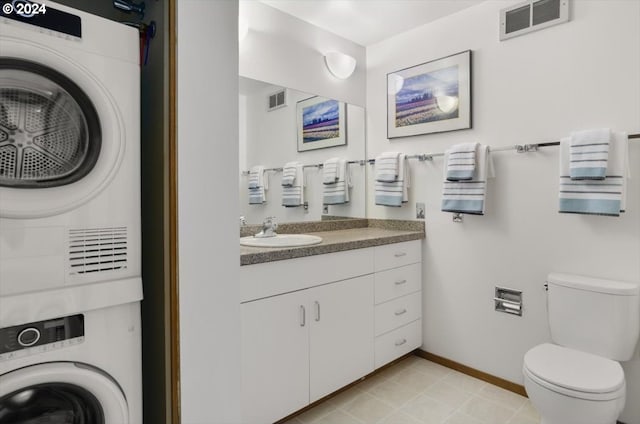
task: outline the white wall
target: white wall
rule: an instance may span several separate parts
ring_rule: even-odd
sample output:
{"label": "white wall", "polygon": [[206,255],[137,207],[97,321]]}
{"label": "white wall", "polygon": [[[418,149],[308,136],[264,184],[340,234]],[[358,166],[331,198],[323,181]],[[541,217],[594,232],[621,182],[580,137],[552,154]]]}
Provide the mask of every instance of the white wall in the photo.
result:
{"label": "white wall", "polygon": [[178,207],[181,392],[181,416],[183,424],[239,423],[240,419],[239,395],[240,391],[240,322],[238,285],[239,265],[237,188],[238,168],[238,132],[237,1],[180,0],[177,4],[178,28],[178,101]]}
{"label": "white wall", "polygon": [[[474,141],[499,146],[557,140],[575,129],[606,127],[640,133],[640,1],[606,1],[573,1],[571,22],[500,43],[498,34],[499,10],[509,3],[491,0],[367,48],[367,115],[368,151],[370,157],[388,149],[410,153],[441,152],[456,142]],[[549,340],[543,285],[546,275],[553,270],[640,282],[640,142],[631,142],[630,147],[633,178],[629,184],[628,211],[619,218],[557,214],[558,148],[549,148],[531,154],[494,153],[497,178],[489,183],[485,216],[465,216],[463,224],[452,223],[451,214],[439,212],[443,161],[439,157],[432,163],[411,162],[414,184],[409,205],[400,210],[367,204],[369,218],[413,218],[416,200],[426,202],[426,235],[424,259],[424,349],[522,385],[521,367],[523,354],[534,345]],[[393,140],[386,140],[386,74],[468,49],[473,50],[473,129]],[[620,420],[629,424],[640,424],[640,385],[640,357],[624,365],[628,385],[627,406]],[[494,312],[492,299],[495,284],[524,290],[525,311],[522,318]]]}
{"label": "white wall", "polygon": [[[287,106],[271,111],[266,110],[266,100],[268,95],[278,91],[281,87],[266,85],[240,97],[245,107],[240,113],[247,127],[241,129],[240,145],[247,157],[240,160],[246,170],[255,165],[263,165],[268,168],[282,167],[286,162],[297,161],[308,165],[321,163],[332,157],[339,157],[349,160],[362,160],[366,159],[365,146],[365,117],[364,108],[350,104],[346,105],[346,117],[347,145],[302,152],[297,152],[297,124],[296,103],[314,95],[290,89],[287,90]],[[281,206],[282,189],[281,184],[282,172],[267,172],[269,179],[269,190],[267,190],[267,203],[260,205],[248,205],[247,176],[242,176],[240,184],[240,211],[249,224],[259,224],[268,216],[275,216],[278,222],[316,221],[322,218],[322,171],[317,168],[306,168],[304,172],[306,181],[305,198],[309,206],[307,211],[303,207],[287,208]],[[344,205],[329,205],[329,215],[357,217],[365,217],[365,195],[366,189],[365,166],[355,165],[348,165],[351,171],[353,185],[349,203]]]}
{"label": "white wall", "polygon": [[[246,19],[251,29],[240,45],[240,75],[273,84],[348,102],[357,105],[364,106],[366,73],[365,64],[365,48],[361,46],[266,5],[253,0],[240,2],[240,15]],[[329,73],[324,63],[324,54],[329,51],[340,51],[356,58],[357,64],[354,74],[348,80],[339,80]]]}

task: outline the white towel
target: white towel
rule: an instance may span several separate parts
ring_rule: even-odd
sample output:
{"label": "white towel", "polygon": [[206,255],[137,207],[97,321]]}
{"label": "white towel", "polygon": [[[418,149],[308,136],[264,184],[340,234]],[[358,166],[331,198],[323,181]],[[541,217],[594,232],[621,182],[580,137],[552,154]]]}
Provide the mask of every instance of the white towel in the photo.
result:
{"label": "white towel", "polygon": [[593,215],[619,216],[620,212],[624,212],[626,207],[627,180],[629,176],[628,138],[625,132],[615,132],[612,137],[609,147],[607,174],[604,180],[572,180],[570,176],[570,137],[562,138],[560,146],[559,212]]}
{"label": "white towel", "polygon": [[339,179],[339,172],[338,167],[340,162],[340,158],[334,157],[336,158],[331,158],[327,160],[323,163],[323,184],[332,184],[336,183]]}
{"label": "white towel", "polygon": [[573,180],[593,179],[598,180],[603,180],[607,174],[607,166],[611,136],[611,130],[607,128],[591,130],[585,130],[571,133],[570,152],[570,175]]}
{"label": "white towel", "polygon": [[295,176],[293,184],[290,186],[283,186],[282,191],[282,205],[286,207],[296,207],[304,205],[304,176],[303,165],[300,163],[296,163],[294,167],[295,171]]}
{"label": "white towel", "polygon": [[[408,189],[410,186],[410,174],[409,165],[407,162],[405,154],[400,154],[399,159],[399,170],[398,172],[400,179],[393,182],[387,182],[375,181],[375,203],[376,205],[400,207],[404,203],[408,202]],[[376,157],[376,165],[378,159]]]}
{"label": "white towel", "polygon": [[464,181],[473,179],[474,174],[476,167],[476,153],[479,143],[462,143],[460,144],[456,144],[446,151],[447,155],[446,167],[447,171],[446,179],[450,181]]}
{"label": "white towel", "polygon": [[284,165],[283,169],[283,173],[281,183],[282,187],[289,187],[293,186],[296,178],[296,167],[300,162],[289,162]]}
{"label": "white towel", "polygon": [[266,191],[268,188],[268,179],[265,175],[265,171],[264,166],[258,165],[251,168],[249,175],[248,187],[249,193],[249,204],[262,204],[266,202]]}
{"label": "white towel", "polygon": [[400,153],[398,152],[384,152],[375,158],[375,180],[379,182],[394,182],[402,179]]}
{"label": "white towel", "polygon": [[338,177],[336,182],[332,184],[324,184],[323,191],[323,204],[327,205],[344,204],[349,202],[349,189],[352,185],[351,180],[351,172],[346,160],[340,158],[336,167]]}
{"label": "white towel", "polygon": [[[478,145],[476,153],[476,169],[474,173],[473,179],[465,181],[447,181],[447,168],[445,167],[444,175],[443,194],[442,201],[441,210],[447,212],[465,213],[469,214],[484,215],[485,209],[485,201],[487,182],[488,178],[494,178],[494,173],[493,160],[490,154],[488,145]],[[445,162],[447,159],[445,154]]]}

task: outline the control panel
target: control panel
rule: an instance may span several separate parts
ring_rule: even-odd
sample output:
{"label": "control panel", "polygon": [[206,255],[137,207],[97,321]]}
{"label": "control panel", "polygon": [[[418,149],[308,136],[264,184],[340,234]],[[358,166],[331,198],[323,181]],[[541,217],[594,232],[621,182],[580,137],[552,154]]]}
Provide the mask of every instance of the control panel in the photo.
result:
{"label": "control panel", "polygon": [[84,316],[81,314],[76,315],[19,325],[0,329],[0,360],[6,360],[24,356],[30,354],[54,349],[72,345],[82,342],[84,339]]}

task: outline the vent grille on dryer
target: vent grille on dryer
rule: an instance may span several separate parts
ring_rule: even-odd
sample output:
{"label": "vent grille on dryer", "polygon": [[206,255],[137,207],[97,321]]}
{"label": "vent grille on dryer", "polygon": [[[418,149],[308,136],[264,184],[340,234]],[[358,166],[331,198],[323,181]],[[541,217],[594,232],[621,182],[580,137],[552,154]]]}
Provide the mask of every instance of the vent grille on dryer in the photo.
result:
{"label": "vent grille on dryer", "polygon": [[70,270],[70,274],[82,274],[111,271],[122,269],[127,267],[127,227],[117,227],[115,228],[83,229],[78,229],[70,230],[69,235],[69,248]]}

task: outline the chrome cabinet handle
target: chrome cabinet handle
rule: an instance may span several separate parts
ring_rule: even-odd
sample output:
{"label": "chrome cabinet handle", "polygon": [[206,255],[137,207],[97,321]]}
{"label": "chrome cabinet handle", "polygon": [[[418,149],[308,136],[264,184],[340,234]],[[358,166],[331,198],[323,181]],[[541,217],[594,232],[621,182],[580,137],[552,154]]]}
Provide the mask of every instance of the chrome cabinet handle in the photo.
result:
{"label": "chrome cabinet handle", "polygon": [[397,258],[401,257],[406,256],[406,252],[398,252],[393,255]]}
{"label": "chrome cabinet handle", "polygon": [[315,321],[318,322],[320,321],[320,305],[318,301],[314,301],[316,313]]}
{"label": "chrome cabinet handle", "polygon": [[395,281],[395,285],[401,285],[406,283],[407,281],[406,279],[402,279],[404,280]]}
{"label": "chrome cabinet handle", "polygon": [[306,314],[305,307],[302,305],[300,305],[300,326],[303,327],[306,325]]}
{"label": "chrome cabinet handle", "polygon": [[405,314],[407,311],[406,307],[405,309],[400,310],[395,312],[395,315],[398,316]]}
{"label": "chrome cabinet handle", "polygon": [[405,338],[402,339],[395,342],[395,346],[400,346],[406,343],[407,341],[407,339]]}

